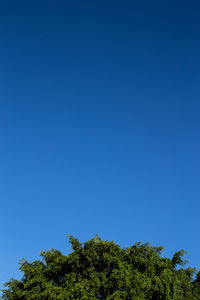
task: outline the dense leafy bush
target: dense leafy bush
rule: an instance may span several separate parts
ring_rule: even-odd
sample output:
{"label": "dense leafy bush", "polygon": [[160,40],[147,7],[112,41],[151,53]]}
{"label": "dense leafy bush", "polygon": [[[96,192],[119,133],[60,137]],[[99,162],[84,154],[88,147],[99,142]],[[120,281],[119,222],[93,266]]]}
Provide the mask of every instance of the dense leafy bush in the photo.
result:
{"label": "dense leafy bush", "polygon": [[123,249],[113,242],[103,241],[98,237],[82,244],[78,240],[71,236],[69,236],[73,251],[67,255],[63,255],[59,250],[50,250],[41,253],[42,261],[35,261],[30,263],[25,260],[20,261],[20,269],[23,273],[23,277],[20,281],[12,279],[6,284],[6,288],[3,292],[2,299],[19,300],[30,299],[39,300],[52,299],[69,300],[78,299],[83,300],[98,299],[117,300],[121,299],[132,300],[182,300],[195,300],[200,299],[200,273],[195,274],[197,270],[190,268],[183,268],[184,263],[183,259],[184,251],[182,250],[174,254],[172,259],[161,257],[162,247],[152,247],[152,245],[137,243],[128,248]]}

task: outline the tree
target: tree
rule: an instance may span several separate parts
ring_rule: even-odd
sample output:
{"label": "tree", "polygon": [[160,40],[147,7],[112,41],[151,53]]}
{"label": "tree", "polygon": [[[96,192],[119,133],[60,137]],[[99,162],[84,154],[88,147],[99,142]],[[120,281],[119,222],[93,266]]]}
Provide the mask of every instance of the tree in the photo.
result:
{"label": "tree", "polygon": [[5,284],[5,289],[3,290],[2,299],[17,300],[33,299],[42,300],[49,299],[72,300],[76,299],[85,300],[105,299],[110,300],[181,300],[200,300],[200,272],[195,277],[196,269],[190,268],[183,268],[184,262],[182,258],[184,254],[183,250],[175,253],[172,259],[160,256],[164,247],[154,247],[148,244],[137,243],[130,247],[123,249],[112,241],[102,241],[98,236],[84,243],[80,243],[75,237],[69,235],[69,239],[72,246],[72,252],[67,255],[63,255],[60,251],[52,249],[41,253],[42,260],[35,261],[31,263],[25,260],[21,260],[19,269],[23,272],[23,276],[21,280],[16,280],[12,279]]}

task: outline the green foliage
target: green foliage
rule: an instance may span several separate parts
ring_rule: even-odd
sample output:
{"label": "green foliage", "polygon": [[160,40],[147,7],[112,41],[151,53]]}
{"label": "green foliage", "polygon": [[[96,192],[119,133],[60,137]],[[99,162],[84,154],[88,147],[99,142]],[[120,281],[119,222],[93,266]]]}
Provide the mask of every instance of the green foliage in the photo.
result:
{"label": "green foliage", "polygon": [[7,300],[20,300],[31,299],[44,300],[49,299],[72,300],[76,299],[85,300],[105,299],[110,300],[194,300],[200,300],[200,273],[197,274],[194,280],[195,269],[189,268],[183,269],[184,262],[183,259],[184,251],[182,250],[175,253],[172,259],[161,257],[162,247],[153,247],[149,244],[137,243],[128,248],[123,249],[112,241],[102,241],[98,236],[84,243],[80,243],[77,239],[69,235],[69,239],[72,246],[72,252],[67,255],[63,255],[60,251],[52,249],[41,253],[42,260],[30,263],[23,259],[20,262],[20,269],[23,273],[22,279],[18,281],[13,279],[6,283],[2,295],[2,299]]}

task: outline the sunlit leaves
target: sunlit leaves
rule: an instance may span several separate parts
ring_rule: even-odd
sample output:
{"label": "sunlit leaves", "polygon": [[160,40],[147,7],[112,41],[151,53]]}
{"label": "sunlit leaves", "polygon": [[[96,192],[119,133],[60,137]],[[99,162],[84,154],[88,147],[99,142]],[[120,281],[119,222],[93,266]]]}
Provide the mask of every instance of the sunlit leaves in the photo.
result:
{"label": "sunlit leaves", "polygon": [[185,262],[183,258],[185,252],[182,250],[175,253],[172,259],[160,257],[164,247],[153,247],[150,243],[143,244],[139,242],[128,248],[123,249],[112,241],[102,241],[98,236],[84,243],[80,243],[77,239],[70,235],[68,235],[72,248],[72,252],[67,255],[63,255],[60,251],[52,249],[41,253],[41,261],[28,262],[24,259],[20,261],[20,269],[23,273],[22,279],[18,281],[13,279],[6,283],[2,298],[14,300],[37,299],[84,300],[93,300],[98,299],[115,300],[120,299],[133,300],[200,300],[200,273],[197,273],[195,280],[194,277],[197,269],[191,268],[183,268]]}

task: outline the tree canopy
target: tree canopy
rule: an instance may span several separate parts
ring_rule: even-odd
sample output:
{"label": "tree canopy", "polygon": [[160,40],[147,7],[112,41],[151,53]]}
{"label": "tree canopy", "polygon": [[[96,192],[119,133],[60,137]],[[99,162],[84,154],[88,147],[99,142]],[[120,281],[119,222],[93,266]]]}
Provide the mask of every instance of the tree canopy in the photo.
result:
{"label": "tree canopy", "polygon": [[183,260],[184,252],[183,250],[177,252],[173,255],[172,259],[161,256],[163,247],[154,247],[149,244],[136,243],[132,246],[127,248],[123,248],[111,241],[103,241],[98,236],[84,243],[80,243],[75,237],[69,235],[69,239],[72,246],[72,252],[67,255],[63,255],[60,251],[52,249],[52,250],[41,252],[42,259],[37,261],[29,262],[24,259],[20,261],[20,270],[24,273],[21,280],[12,279],[6,283],[2,295],[2,299],[16,300],[33,299],[43,300],[48,299],[72,300],[76,299],[85,300],[93,300],[97,299],[116,300],[124,299],[129,300],[196,300],[200,299],[200,272],[197,273],[196,269],[184,267],[185,261]]}

